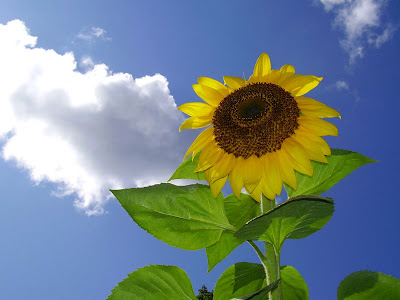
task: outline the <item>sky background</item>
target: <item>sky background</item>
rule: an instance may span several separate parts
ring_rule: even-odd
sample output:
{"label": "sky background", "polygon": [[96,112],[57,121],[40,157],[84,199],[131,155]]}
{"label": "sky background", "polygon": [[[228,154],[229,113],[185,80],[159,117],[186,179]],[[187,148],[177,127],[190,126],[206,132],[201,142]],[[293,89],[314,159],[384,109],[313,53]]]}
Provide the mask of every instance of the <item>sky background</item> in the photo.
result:
{"label": "sky background", "polygon": [[334,198],[336,210],[331,220],[322,230],[302,240],[287,240],[283,248],[281,262],[296,267],[310,288],[310,299],[336,299],[336,289],[342,279],[352,272],[365,269],[382,272],[400,278],[400,261],[397,254],[400,244],[398,219],[400,204],[397,194],[399,158],[398,122],[400,107],[398,93],[400,2],[372,0],[196,1],[44,1],[2,0],[0,6],[0,299],[105,299],[113,288],[132,271],[150,264],[177,265],[186,271],[192,281],[195,292],[204,284],[211,290],[222,271],[239,261],[259,262],[250,245],[243,244],[208,274],[205,251],[184,251],[164,244],[139,228],[111,195],[109,189],[127,188],[165,182],[180,163],[184,152],[200,131],[177,132],[179,125],[186,117],[175,108],[186,102],[200,101],[191,87],[201,75],[221,80],[224,75],[236,76],[251,75],[255,61],[262,52],[269,53],[273,69],[285,64],[295,65],[296,73],[323,76],[324,80],[308,95],[340,111],[343,118],[331,121],[339,128],[339,137],[327,137],[330,147],[355,151],[380,161],[360,168],[323,195]]}

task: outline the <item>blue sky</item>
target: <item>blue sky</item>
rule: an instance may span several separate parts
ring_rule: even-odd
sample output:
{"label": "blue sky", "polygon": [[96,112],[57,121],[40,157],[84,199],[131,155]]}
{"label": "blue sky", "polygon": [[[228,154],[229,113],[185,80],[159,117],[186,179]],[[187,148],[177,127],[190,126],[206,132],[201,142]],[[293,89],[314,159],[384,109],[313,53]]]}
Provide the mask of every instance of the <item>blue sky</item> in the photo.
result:
{"label": "blue sky", "polygon": [[106,299],[112,288],[130,272],[150,264],[176,265],[187,271],[196,292],[205,283],[211,290],[222,271],[234,263],[241,261],[258,262],[249,245],[242,245],[207,275],[206,251],[185,251],[168,246],[141,230],[108,192],[109,188],[126,188],[164,182],[179,164],[184,152],[199,132],[178,132],[179,125],[185,117],[176,109],[176,105],[199,100],[191,87],[201,75],[221,80],[224,75],[237,76],[250,75],[257,57],[264,51],[270,54],[273,69],[286,64],[294,64],[297,73],[323,76],[324,80],[309,95],[340,111],[343,119],[332,121],[339,127],[339,137],[327,137],[330,147],[355,151],[380,161],[361,168],[324,194],[334,198],[336,209],[334,216],[324,229],[303,240],[288,240],[283,247],[282,262],[298,269],[310,287],[310,299],[335,299],[337,285],[349,273],[364,269],[382,272],[400,278],[398,213],[400,205],[396,195],[399,161],[398,114],[400,107],[396,90],[398,86],[400,2],[394,1],[364,0],[212,1],[41,1],[3,0],[0,5],[0,235],[0,299]]}

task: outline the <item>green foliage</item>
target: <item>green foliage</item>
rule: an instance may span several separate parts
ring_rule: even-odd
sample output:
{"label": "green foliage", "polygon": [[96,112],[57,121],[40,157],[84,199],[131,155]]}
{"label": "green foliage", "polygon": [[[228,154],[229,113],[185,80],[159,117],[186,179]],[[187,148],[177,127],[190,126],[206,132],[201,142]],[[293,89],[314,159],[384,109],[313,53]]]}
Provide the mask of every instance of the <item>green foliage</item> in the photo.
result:
{"label": "green foliage", "polygon": [[338,182],[345,177],[361,166],[376,161],[358,153],[339,149],[332,149],[332,155],[327,156],[328,164],[312,161],[312,164],[314,168],[314,172],[312,177],[297,172],[298,187],[295,191],[286,184],[285,187],[290,198],[299,195],[312,194],[316,194],[318,195],[328,190]]}
{"label": "green foliage", "polygon": [[237,231],[234,235],[238,238],[249,240],[256,240],[268,242],[272,244],[280,251],[284,241],[286,238],[297,239],[303,238],[319,230],[328,222],[332,215],[334,210],[333,200],[329,198],[312,195],[305,195],[293,198],[286,201],[264,214],[253,219]]}
{"label": "green foliage", "polygon": [[196,173],[195,170],[197,167],[198,162],[200,154],[199,152],[192,161],[192,157],[187,158],[176,170],[169,180],[167,181],[170,181],[176,179],[185,179],[202,180],[206,180],[204,173],[205,172],[200,172]]}
{"label": "green foliage", "polygon": [[175,266],[153,265],[139,269],[130,274],[112,290],[112,294],[106,299],[111,300],[135,300],[139,299],[146,300],[152,300],[191,299],[195,300],[197,299],[194,293],[190,280],[185,272],[181,269]]}
{"label": "green foliage", "polygon": [[[241,297],[255,293],[266,287],[266,277],[263,265],[244,262],[240,262],[233,265],[224,271],[224,272],[217,281],[214,292],[214,300],[223,300]],[[250,298],[253,299],[264,299],[262,298]]]}
{"label": "green foliage", "polygon": [[338,300],[396,300],[400,299],[400,280],[385,274],[371,271],[361,271],[350,274],[339,285],[337,293]]}
{"label": "green foliage", "polygon": [[[297,239],[306,237],[322,228],[330,219],[334,210],[333,199],[318,196],[359,167],[374,161],[360,154],[345,150],[333,149],[327,164],[313,162],[314,170],[314,177],[297,173],[298,187],[296,192],[286,185],[287,193],[291,198],[262,215],[259,204],[248,195],[241,194],[241,201],[233,195],[224,198],[221,193],[216,199],[212,196],[209,186],[201,185],[177,186],[170,184],[161,184],[148,187],[111,191],[137,224],[152,235],[168,244],[182,249],[195,250],[206,248],[209,271],[217,264],[227,257],[235,248],[247,240],[252,244],[264,264],[256,264],[244,262],[234,264],[221,275],[216,284],[214,292],[209,292],[204,285],[199,291],[199,296],[195,296],[189,279],[183,270],[172,266],[149,266],[133,272],[116,287],[108,299],[174,299],[223,300],[227,299],[246,300],[258,300],[267,299],[270,291],[286,300],[308,300],[308,286],[297,270],[290,266],[280,267],[280,279],[277,273],[278,267],[274,262],[279,261],[279,254],[286,238]],[[366,271],[351,274],[344,279],[338,289],[338,300],[386,299],[391,300],[400,299],[400,281],[387,275]],[[178,179],[205,180],[204,172],[194,173],[199,158],[200,153],[193,159],[189,158],[182,163],[169,180]],[[265,257],[252,240],[264,241],[275,251],[267,251]],[[267,286],[266,267],[275,269],[275,275],[270,271],[271,280],[278,279]]]}
{"label": "green foliage", "polygon": [[213,292],[210,292],[208,291],[206,286],[204,284],[201,289],[199,291],[199,295],[197,295],[197,299],[200,300],[213,300]]}
{"label": "green foliage", "polygon": [[161,184],[148,187],[119,190],[112,191],[112,192],[124,208],[138,225],[155,237],[170,245],[187,250],[197,250],[210,246],[220,240],[221,235],[224,230],[236,230],[230,225],[225,213],[222,193],[215,199],[212,195],[208,186],[198,184],[185,186],[175,186],[171,184]]}
{"label": "green foliage", "polygon": [[279,280],[278,280],[250,295],[245,296],[237,298],[233,298],[232,300],[263,300],[268,299],[268,293],[276,288],[277,288],[278,284],[279,284]]}
{"label": "green foliage", "polygon": [[[241,199],[236,198],[233,194],[225,198],[224,201],[225,212],[230,224],[237,228],[242,227],[246,222],[260,214],[260,205],[249,196],[245,194],[241,194]],[[208,271],[211,271],[215,265],[221,261],[228,255],[238,246],[246,240],[234,237],[234,232],[225,230],[222,234],[220,240],[216,243],[206,248],[206,251],[209,267]]]}
{"label": "green foliage", "polygon": [[281,281],[283,297],[283,300],[307,300],[309,296],[308,293],[308,288],[306,283],[298,271],[294,268],[290,266],[281,266]]}

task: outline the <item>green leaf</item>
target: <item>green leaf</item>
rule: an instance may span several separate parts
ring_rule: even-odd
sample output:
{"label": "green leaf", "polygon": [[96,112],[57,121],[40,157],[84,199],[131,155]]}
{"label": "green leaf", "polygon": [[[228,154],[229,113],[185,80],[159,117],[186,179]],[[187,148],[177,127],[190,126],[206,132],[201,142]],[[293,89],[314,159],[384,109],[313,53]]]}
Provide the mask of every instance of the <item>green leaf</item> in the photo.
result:
{"label": "green leaf", "polygon": [[139,269],[130,274],[112,290],[111,295],[106,299],[111,300],[137,300],[135,299],[150,300],[191,299],[195,300],[197,299],[195,295],[189,278],[183,270],[175,266],[153,265]]}
{"label": "green leaf", "polygon": [[214,292],[214,300],[223,300],[241,297],[255,293],[266,286],[266,277],[264,269],[262,265],[253,263],[241,262],[242,263],[237,263],[228,268],[224,272],[217,281]]}
{"label": "green leaf", "polygon": [[400,299],[400,279],[395,278],[385,274],[371,271],[360,271],[351,274],[344,279],[339,285],[337,293],[338,300],[396,300]]}
{"label": "green leaf", "polygon": [[307,284],[306,283],[298,271],[294,268],[290,266],[281,266],[281,281],[283,297],[283,300],[307,300],[309,297]]}
{"label": "green leaf", "polygon": [[298,186],[297,190],[294,190],[285,184],[286,189],[289,197],[293,197],[298,195],[311,194],[316,194],[318,195],[328,190],[338,182],[345,177],[361,166],[376,161],[355,152],[338,149],[332,149],[332,154],[327,157],[328,163],[323,163],[312,161],[312,164],[314,168],[313,176],[309,176],[296,172],[298,182]]}
{"label": "green leaf", "polygon": [[214,244],[206,248],[206,252],[208,263],[208,273],[220,262],[224,259],[237,247],[242,244],[245,240],[234,237],[233,232],[225,231],[221,235],[220,239]]}
{"label": "green leaf", "polygon": [[258,291],[250,295],[245,296],[237,298],[233,298],[232,300],[265,300],[269,292],[273,290],[278,286],[279,282],[279,280],[276,281]]}
{"label": "green leaf", "polygon": [[312,195],[302,195],[290,199],[282,203],[273,209],[262,215],[250,221],[235,233],[235,237],[250,240],[255,240],[266,241],[273,244],[279,252],[286,238],[295,239],[303,238],[319,230],[328,222],[332,215],[334,210],[333,200],[329,198]]}
{"label": "green leaf", "polygon": [[198,162],[200,154],[199,152],[192,161],[192,157],[187,158],[176,170],[169,180],[167,181],[170,181],[176,179],[185,179],[202,180],[206,180],[204,173],[205,172],[194,172],[197,167]]}
{"label": "green leaf", "polygon": [[170,245],[183,249],[190,250],[196,250],[204,248],[215,243],[220,239],[221,235],[224,230],[236,230],[229,223],[224,210],[223,197],[221,194],[215,199],[212,195],[208,186],[198,184],[185,186],[177,186],[170,184],[161,184],[148,187],[119,190],[112,191],[112,192],[124,208],[138,225],[155,237]]}
{"label": "green leaf", "polygon": [[[224,199],[225,212],[230,224],[237,228],[242,227],[246,222],[259,215],[260,215],[260,207],[259,203],[253,200],[249,195],[241,194],[241,199],[239,199],[234,195],[232,194]],[[221,236],[220,240],[216,243],[206,248],[206,251],[209,267],[208,271],[211,271],[214,267],[217,264],[230,254],[234,249],[246,240],[235,238],[232,231],[224,231]]]}

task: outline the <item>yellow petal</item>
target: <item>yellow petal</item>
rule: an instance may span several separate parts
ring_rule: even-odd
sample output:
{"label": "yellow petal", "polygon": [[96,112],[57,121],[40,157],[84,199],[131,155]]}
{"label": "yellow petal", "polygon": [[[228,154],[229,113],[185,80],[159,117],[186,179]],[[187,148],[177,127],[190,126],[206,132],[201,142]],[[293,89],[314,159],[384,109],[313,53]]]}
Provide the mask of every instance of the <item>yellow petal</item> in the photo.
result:
{"label": "yellow petal", "polygon": [[265,179],[267,184],[272,191],[273,192],[278,195],[281,193],[282,187],[282,177],[280,171],[279,165],[277,159],[276,161],[275,153],[267,153],[264,157],[264,169]]}
{"label": "yellow petal", "polygon": [[216,108],[205,103],[198,102],[194,102],[192,103],[186,103],[178,107],[178,111],[179,110],[191,116],[199,117],[204,118],[210,117],[212,118]]}
{"label": "yellow petal", "polygon": [[199,84],[195,84],[191,86],[193,87],[193,89],[197,95],[207,103],[212,106],[217,107],[220,102],[219,98],[221,97],[218,94],[218,99],[211,97],[207,94],[204,91],[201,85]]}
{"label": "yellow petal", "polygon": [[255,79],[261,80],[261,78],[267,75],[271,70],[271,66],[270,59],[267,53],[262,53],[259,57],[255,65],[252,77]]}
{"label": "yellow petal", "polygon": [[214,182],[213,183],[210,177],[210,173],[209,170],[206,170],[205,173],[206,178],[210,186],[211,191],[214,198],[218,198],[217,197],[221,191],[225,184],[228,178],[228,176],[226,176]]}
{"label": "yellow petal", "polygon": [[223,156],[225,152],[214,142],[216,141],[213,141],[207,145],[201,153],[199,159],[197,167],[195,171],[196,172],[200,172],[208,169],[214,166]]}
{"label": "yellow petal", "polygon": [[223,79],[224,79],[224,83],[226,84],[230,87],[236,90],[244,86],[246,83],[244,79],[237,77],[228,76],[224,76]]}
{"label": "yellow petal", "polygon": [[294,66],[286,64],[287,65],[283,65],[280,70],[283,73],[287,72],[295,74],[293,73],[295,73],[295,69]]}
{"label": "yellow petal", "polygon": [[293,76],[295,74],[291,72],[286,72],[285,69],[278,70],[274,69],[265,77],[264,82],[271,83],[278,85],[281,85],[281,82],[285,81],[288,78]]}
{"label": "yellow petal", "polygon": [[212,181],[215,181],[230,174],[234,167],[236,163],[236,159],[234,155],[232,154],[225,153],[224,155],[216,165],[210,169],[210,177]]}
{"label": "yellow petal", "polygon": [[272,200],[274,199],[276,194],[274,193],[268,185],[264,176],[263,178],[260,182],[262,191],[262,194],[269,199]]}
{"label": "yellow petal", "polygon": [[295,76],[294,73],[288,72],[281,72],[279,76],[277,76],[275,80],[275,84],[279,85],[279,86],[283,87],[282,84],[283,83],[291,78]]}
{"label": "yellow petal", "polygon": [[318,77],[311,75],[294,75],[281,82],[280,84],[283,88],[294,96],[301,96],[305,94],[311,90],[316,87],[323,78],[322,77]]}
{"label": "yellow petal", "polygon": [[262,186],[261,181],[260,181],[258,185],[254,188],[252,192],[247,189],[249,188],[246,188],[246,190],[253,199],[258,202],[261,202],[261,200]]}
{"label": "yellow petal", "polygon": [[201,85],[202,88],[204,93],[211,99],[215,99],[213,100],[217,101],[217,105],[226,97],[219,91],[214,89],[207,86],[205,86]]}
{"label": "yellow petal", "polygon": [[240,194],[243,187],[243,179],[242,175],[243,173],[244,161],[243,157],[239,157],[236,159],[236,163],[234,168],[230,174],[229,175],[229,179],[232,190],[234,193],[236,197],[240,199]]}
{"label": "yellow petal", "polygon": [[341,116],[339,112],[332,108],[320,102],[308,97],[295,97],[295,99],[301,112],[306,115],[321,118],[328,118],[337,117],[341,118]]}
{"label": "yellow petal", "polygon": [[279,78],[281,74],[280,70],[272,69],[274,70],[271,70],[269,74],[265,77],[265,82],[270,83],[276,84],[275,83],[277,78]]}
{"label": "yellow petal", "polygon": [[292,167],[298,171],[307,175],[312,176],[313,172],[313,168],[306,152],[302,146],[296,141],[290,137],[283,141],[281,150],[283,149],[282,153],[287,153],[289,157],[287,161]]}
{"label": "yellow petal", "polygon": [[262,165],[263,160],[262,160],[255,155],[253,155],[244,161],[243,176],[243,182],[246,189],[249,193],[251,193],[257,185],[263,175],[263,163]]}
{"label": "yellow petal", "polygon": [[193,159],[197,154],[197,153],[201,151],[205,147],[212,141],[213,141],[213,126],[210,127],[201,132],[189,148],[186,153],[183,159],[185,161],[186,157],[193,153]]}
{"label": "yellow petal", "polygon": [[277,152],[276,150],[276,156],[280,167],[280,171],[282,176],[283,181],[291,187],[292,189],[296,190],[297,188],[297,179],[294,170],[288,163],[285,159],[284,155],[282,155],[282,151],[278,150]]}
{"label": "yellow petal", "polygon": [[196,129],[205,127],[211,124],[212,122],[212,117],[206,117],[202,118],[196,117],[190,117],[183,122],[179,128],[179,132],[183,129]]}
{"label": "yellow petal", "polygon": [[303,136],[305,136],[313,142],[313,143],[318,144],[319,147],[324,155],[331,155],[331,150],[329,146],[325,140],[322,137],[318,136],[304,128],[305,127],[300,126],[295,132],[295,134]]}
{"label": "yellow petal", "polygon": [[297,133],[292,136],[293,140],[294,139],[300,144],[302,145],[306,152],[309,158],[312,160],[324,163],[328,162],[321,149],[317,143],[315,143],[310,139],[306,136],[301,135],[301,133]]}
{"label": "yellow petal", "polygon": [[205,77],[199,77],[198,79],[198,83],[204,87],[205,86],[217,91],[223,95],[223,97],[226,97],[229,93],[227,87],[225,86],[220,82],[211,78]]}
{"label": "yellow petal", "polygon": [[306,116],[300,116],[298,119],[298,123],[305,128],[319,136],[325,136],[327,135],[338,136],[338,130],[336,126],[324,120],[322,120],[318,118]]}

